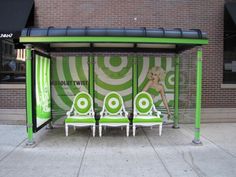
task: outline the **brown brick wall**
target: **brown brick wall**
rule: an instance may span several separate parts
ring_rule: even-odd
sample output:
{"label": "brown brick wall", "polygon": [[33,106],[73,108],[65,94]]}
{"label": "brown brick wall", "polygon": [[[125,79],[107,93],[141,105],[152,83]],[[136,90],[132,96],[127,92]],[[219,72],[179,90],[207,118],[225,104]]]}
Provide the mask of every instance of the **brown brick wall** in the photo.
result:
{"label": "brown brick wall", "polygon": [[183,28],[185,29],[198,28],[208,33],[209,39],[209,45],[203,48],[204,55],[203,68],[203,94],[202,99],[203,103],[203,107],[236,107],[236,89],[221,89],[223,69],[223,22],[224,0],[142,0],[118,0],[69,0],[65,1],[59,0],[53,0],[49,1],[45,0],[35,0],[36,13],[35,14],[36,26],[41,27],[49,27],[47,26],[62,27],[68,26],[75,27],[83,27],[87,26],[94,27],[148,27]]}
{"label": "brown brick wall", "polygon": [[25,108],[25,89],[0,89],[0,109],[21,109]]}
{"label": "brown brick wall", "polygon": [[[210,45],[203,47],[204,56],[203,67],[203,97],[202,95],[203,107],[217,107],[236,107],[236,89],[221,89],[223,69],[223,22],[224,0],[118,0],[62,0],[35,0],[35,25],[38,27],[46,27],[50,26],[59,27],[64,27],[68,26],[75,27],[83,27],[87,26],[94,27],[146,27],[150,28],[154,27],[175,28],[177,27],[187,29],[198,28],[208,33]],[[18,98],[22,100],[15,103],[9,101],[9,105],[22,107],[26,103],[22,102],[23,98]],[[1,91],[0,97],[14,92],[9,90],[8,90]],[[19,90],[18,93],[24,96],[23,91]]]}

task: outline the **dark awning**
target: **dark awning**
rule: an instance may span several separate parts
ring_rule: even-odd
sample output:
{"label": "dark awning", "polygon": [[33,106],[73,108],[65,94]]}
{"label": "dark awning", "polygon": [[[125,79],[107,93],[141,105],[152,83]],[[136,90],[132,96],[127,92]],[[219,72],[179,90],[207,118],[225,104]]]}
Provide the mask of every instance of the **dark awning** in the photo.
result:
{"label": "dark awning", "polygon": [[33,0],[1,0],[0,3],[0,38],[16,38],[20,36],[20,33],[23,28],[25,28],[28,20],[28,18],[32,9],[34,2]]}
{"label": "dark awning", "polygon": [[227,3],[226,2],[225,7],[229,14],[234,23],[235,26],[236,24],[236,3],[234,2],[229,2],[231,3]]}

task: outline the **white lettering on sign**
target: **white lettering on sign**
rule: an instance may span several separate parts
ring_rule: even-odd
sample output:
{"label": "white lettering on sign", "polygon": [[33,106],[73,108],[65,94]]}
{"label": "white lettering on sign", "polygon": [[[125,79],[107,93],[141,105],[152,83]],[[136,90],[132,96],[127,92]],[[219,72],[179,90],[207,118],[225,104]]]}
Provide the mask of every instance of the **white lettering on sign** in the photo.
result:
{"label": "white lettering on sign", "polygon": [[0,38],[11,38],[13,35],[13,33],[1,33],[0,36]]}

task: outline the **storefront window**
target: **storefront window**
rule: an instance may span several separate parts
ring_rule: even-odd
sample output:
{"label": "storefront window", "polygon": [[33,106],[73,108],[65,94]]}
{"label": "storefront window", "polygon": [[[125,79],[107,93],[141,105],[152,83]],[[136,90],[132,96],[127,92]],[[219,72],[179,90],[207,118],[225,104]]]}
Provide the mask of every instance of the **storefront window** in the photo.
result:
{"label": "storefront window", "polygon": [[223,74],[223,84],[236,84],[236,17],[234,13],[236,7],[236,3],[226,3],[225,7],[224,18],[224,55]]}
{"label": "storefront window", "polygon": [[14,45],[13,40],[9,39],[5,40],[0,40],[0,83],[24,83],[25,81],[25,62],[24,58],[17,58],[17,51],[14,47]]}

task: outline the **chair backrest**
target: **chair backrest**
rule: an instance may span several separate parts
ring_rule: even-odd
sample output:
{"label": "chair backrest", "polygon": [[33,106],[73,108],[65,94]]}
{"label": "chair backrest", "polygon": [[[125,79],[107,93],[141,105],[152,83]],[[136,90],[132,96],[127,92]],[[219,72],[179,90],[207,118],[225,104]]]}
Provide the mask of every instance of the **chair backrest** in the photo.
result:
{"label": "chair backrest", "polygon": [[93,102],[92,98],[88,93],[84,92],[80,92],[75,96],[74,100],[73,105],[75,113],[79,115],[88,115],[92,110],[93,112]]}
{"label": "chair backrest", "polygon": [[116,92],[112,92],[108,93],[105,97],[104,101],[104,105],[102,106],[104,106],[107,113],[111,115],[116,115],[120,114],[123,108],[123,100],[121,96]]}
{"label": "chair backrest", "polygon": [[136,114],[145,115],[151,114],[152,112],[153,104],[153,100],[150,94],[146,92],[142,92],[138,93],[135,97],[134,102],[134,110]]}

